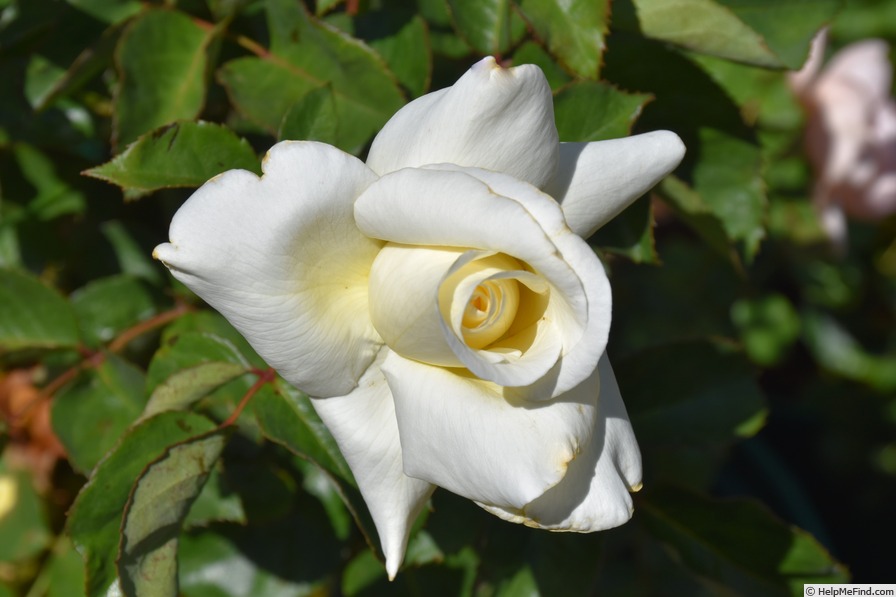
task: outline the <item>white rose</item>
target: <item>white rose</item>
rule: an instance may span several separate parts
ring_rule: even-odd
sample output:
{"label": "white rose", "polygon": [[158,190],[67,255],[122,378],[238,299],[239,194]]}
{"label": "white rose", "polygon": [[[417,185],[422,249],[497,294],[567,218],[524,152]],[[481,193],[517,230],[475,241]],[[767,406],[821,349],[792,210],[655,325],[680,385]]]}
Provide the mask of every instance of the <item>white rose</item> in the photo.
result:
{"label": "white rose", "polygon": [[488,57],[472,67],[454,86],[423,96],[399,110],[375,139],[366,164],[334,147],[314,142],[282,142],[271,149],[263,163],[264,176],[231,170],[207,182],[179,210],[171,223],[170,240],[153,253],[174,275],[225,316],[284,378],[309,395],[352,469],[376,525],[391,579],[402,561],[410,525],[437,485],[469,498],[499,517],[539,528],[588,532],[620,525],[631,517],[631,492],[640,486],[640,454],[605,351],[611,316],[610,287],[602,265],[584,239],[679,164],[685,150],[677,136],[666,131],[599,143],[558,143],[551,92],[539,68],[529,65],[505,70]]}

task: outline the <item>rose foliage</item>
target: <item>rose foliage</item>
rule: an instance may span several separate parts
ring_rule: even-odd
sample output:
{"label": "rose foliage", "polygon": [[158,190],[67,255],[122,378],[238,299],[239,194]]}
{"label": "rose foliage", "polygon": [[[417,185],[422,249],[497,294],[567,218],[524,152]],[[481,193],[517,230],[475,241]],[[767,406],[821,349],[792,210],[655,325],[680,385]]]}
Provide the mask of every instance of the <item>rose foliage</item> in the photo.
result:
{"label": "rose foliage", "polygon": [[[896,41],[896,5],[890,0],[750,0],[0,0],[0,401],[0,597],[149,595],[163,597],[634,595],[802,595],[804,582],[878,582],[890,572],[896,450],[896,221],[892,212],[892,80],[886,54]],[[826,28],[826,59],[811,43]]]}

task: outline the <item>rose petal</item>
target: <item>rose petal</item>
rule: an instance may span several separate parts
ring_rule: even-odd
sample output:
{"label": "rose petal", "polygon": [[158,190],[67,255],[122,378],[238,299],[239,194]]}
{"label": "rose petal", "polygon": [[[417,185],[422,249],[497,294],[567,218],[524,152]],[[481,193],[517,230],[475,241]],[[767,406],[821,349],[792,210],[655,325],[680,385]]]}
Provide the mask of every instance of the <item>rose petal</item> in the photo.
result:
{"label": "rose petal", "polygon": [[[446,247],[425,247],[389,243],[381,250],[371,270],[370,289],[371,320],[390,349],[407,358],[443,367],[466,367],[480,378],[507,386],[530,384],[542,377],[557,361],[562,347],[559,334],[542,316],[543,310],[533,315],[527,312],[532,306],[526,291],[531,288],[537,293],[546,293],[549,284],[529,271],[509,270],[493,271],[494,266],[518,267],[519,263],[505,255]],[[456,294],[487,279],[509,278],[525,286],[523,303],[514,315],[521,327],[508,326],[506,336],[477,349],[467,345],[460,321],[469,297],[456,298]],[[462,274],[469,263],[490,265],[477,274],[466,275],[459,281],[452,275],[460,268]]]}
{"label": "rose petal", "polygon": [[870,219],[882,218],[896,212],[896,172],[890,172],[877,178],[868,190],[866,200],[863,206],[860,217],[864,217]]}
{"label": "rose petal", "polygon": [[409,477],[403,472],[402,453],[394,407],[389,388],[379,367],[389,350],[383,347],[375,361],[360,380],[357,388],[346,396],[312,399],[313,406],[334,437],[353,473],[376,526],[386,560],[386,567],[390,579],[394,578],[403,559],[411,526],[436,487],[429,483]]}
{"label": "rose petal", "polygon": [[587,238],[651,188],[679,164],[685,153],[685,147],[677,135],[668,131],[656,131],[619,139],[589,143],[561,143],[559,165],[555,176],[543,189],[560,203],[569,226],[580,237]]}
{"label": "rose petal", "polygon": [[555,372],[523,398],[549,398],[574,387],[591,374],[605,348],[611,319],[611,291],[603,267],[588,244],[570,231],[556,202],[533,186],[499,173],[441,164],[439,169],[406,169],[386,175],[369,187],[355,202],[355,215],[359,228],[370,236],[399,243],[434,246],[472,247],[504,253],[522,261],[551,284],[550,322],[561,334],[564,351]]}
{"label": "rose petal", "polygon": [[815,85],[813,97],[818,111],[807,123],[807,138],[816,140],[819,146],[810,150],[822,160],[816,164],[826,182],[834,184],[849,180],[856,165],[860,160],[865,146],[872,132],[870,127],[876,105],[866,100],[863,90],[842,79],[827,78]]}
{"label": "rose petal", "polygon": [[868,39],[848,45],[835,54],[817,80],[817,84],[823,84],[828,81],[835,80],[854,87],[863,97],[866,102],[880,101],[890,95],[892,76],[892,67],[889,61],[889,48],[887,43],[880,39]]}
{"label": "rose petal", "polygon": [[419,363],[390,352],[382,368],[393,394],[406,474],[428,481],[468,498],[487,504],[516,510],[540,496],[563,478],[569,465],[590,440],[595,421],[597,393],[577,390],[549,402],[511,403],[503,397],[501,387],[448,369]]}
{"label": "rose petal", "polygon": [[409,245],[389,243],[385,245],[378,255],[371,269],[369,306],[373,323],[389,347],[404,356],[439,366],[459,367],[463,366],[446,341],[440,321],[441,317],[438,306],[438,291],[440,282],[452,265],[463,254],[464,249],[444,247],[425,248]]}
{"label": "rose petal", "polygon": [[599,364],[599,383],[595,383],[594,391],[599,393],[597,426],[588,445],[570,465],[566,477],[543,495],[516,512],[480,503],[488,511],[504,519],[543,529],[588,532],[608,529],[623,524],[632,516],[632,502],[629,492],[639,490],[641,481],[641,459],[639,449],[609,361],[605,353]]}
{"label": "rose petal", "polygon": [[176,212],[169,231],[170,242],[158,246],[153,254],[171,270],[173,275],[226,317],[270,365],[295,386],[314,396],[344,395],[350,391],[373,360],[381,342],[369,319],[367,308],[368,269],[382,244],[363,235],[355,226],[352,214],[354,198],[377,177],[359,160],[332,147],[313,142],[285,142],[272,147],[263,164],[264,176],[260,178],[246,171],[229,171],[207,182]]}
{"label": "rose petal", "polygon": [[498,66],[491,56],[473,65],[452,87],[428,94],[411,102],[394,115],[374,140],[367,159],[368,166],[380,175],[404,168],[444,162],[484,168],[509,174],[538,186],[543,185],[552,177],[557,164],[558,138],[553,115],[553,102],[550,88],[541,70],[531,64],[507,69]]}
{"label": "rose petal", "polygon": [[[551,302],[550,284],[539,275],[519,270],[496,272],[483,271],[478,274],[466,275],[467,265],[474,261],[479,252],[469,251],[461,256],[447,272],[441,288],[440,305],[443,317],[439,321],[446,339],[453,352],[470,371],[481,379],[503,386],[524,388],[518,390],[520,395],[528,395],[531,386],[542,379],[557,363],[563,349],[563,337],[553,320],[554,313],[560,309]],[[494,281],[513,280],[521,296],[521,301],[506,335],[488,346],[478,350],[468,345],[463,332],[463,314],[476,287],[489,280]],[[543,390],[542,398],[548,398],[553,388]],[[462,279],[454,280],[458,275]]]}
{"label": "rose petal", "polygon": [[796,93],[801,94],[805,93],[819,71],[824,59],[824,53],[827,42],[827,37],[828,29],[824,28],[816,34],[811,43],[809,54],[804,64],[799,71],[789,72],[787,76],[789,83]]}

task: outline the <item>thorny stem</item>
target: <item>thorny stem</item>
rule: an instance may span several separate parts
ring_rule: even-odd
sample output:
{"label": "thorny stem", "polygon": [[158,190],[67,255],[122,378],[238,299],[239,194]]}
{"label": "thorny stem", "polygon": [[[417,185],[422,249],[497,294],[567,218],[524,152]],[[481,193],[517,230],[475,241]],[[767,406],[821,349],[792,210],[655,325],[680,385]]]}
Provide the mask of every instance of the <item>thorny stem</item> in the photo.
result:
{"label": "thorny stem", "polygon": [[256,369],[252,371],[258,378],[251,388],[245,394],[236,408],[226,420],[219,425],[219,429],[223,429],[234,424],[246,406],[252,398],[264,385],[273,381],[276,377],[276,373],[272,367],[265,370],[260,370]]}

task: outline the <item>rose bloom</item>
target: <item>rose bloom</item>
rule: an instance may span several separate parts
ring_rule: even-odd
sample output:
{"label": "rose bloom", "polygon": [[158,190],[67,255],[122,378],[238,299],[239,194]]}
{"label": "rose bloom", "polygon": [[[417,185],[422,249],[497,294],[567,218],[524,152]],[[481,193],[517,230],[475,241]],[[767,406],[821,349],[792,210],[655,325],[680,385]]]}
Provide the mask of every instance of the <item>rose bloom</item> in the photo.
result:
{"label": "rose bloom", "polygon": [[466,497],[500,518],[544,529],[589,532],[621,525],[633,514],[629,492],[640,488],[641,457],[605,350],[611,318],[611,294],[606,272],[585,239],[679,164],[685,150],[677,135],[665,131],[598,143],[560,143],[554,122],[552,94],[542,71],[531,64],[505,70],[489,57],[474,65],[454,86],[418,98],[396,113],[373,141],[366,163],[331,146],[315,142],[280,142],[264,158],[262,177],[235,169],[207,181],[177,212],[170,226],[170,240],[153,252],[175,276],[226,317],[281,376],[307,394],[345,456],[376,524],[391,579],[403,559],[410,526],[437,485]]}
{"label": "rose bloom", "polygon": [[816,175],[813,200],[821,216],[823,228],[834,241],[843,243],[846,233],[846,216],[866,220],[878,219],[896,212],[896,105],[890,95],[892,76],[888,45],[883,40],[871,39],[846,46],[832,57],[825,68],[821,68],[826,40],[826,31],[822,31],[814,40],[808,61],[799,72],[790,75],[790,84],[807,110],[806,149]]}

